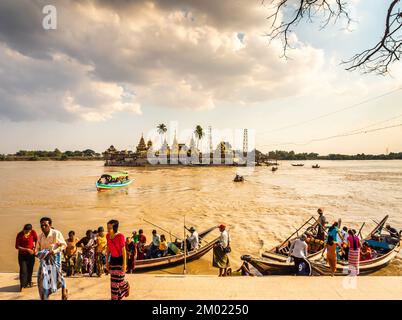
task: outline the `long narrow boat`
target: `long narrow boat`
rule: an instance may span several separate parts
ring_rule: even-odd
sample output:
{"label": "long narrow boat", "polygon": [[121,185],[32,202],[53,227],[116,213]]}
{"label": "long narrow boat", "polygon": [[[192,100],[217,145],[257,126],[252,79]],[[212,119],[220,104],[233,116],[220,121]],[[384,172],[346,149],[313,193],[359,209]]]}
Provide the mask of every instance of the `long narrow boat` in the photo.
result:
{"label": "long narrow boat", "polygon": [[129,185],[134,181],[133,179],[129,179],[128,174],[129,173],[124,171],[122,172],[116,172],[108,174],[103,174],[100,178],[96,183],[96,187],[98,191],[109,190],[116,189],[128,186]]}
{"label": "long narrow boat", "polygon": [[303,165],[305,164],[301,163],[292,164],[294,163],[290,164],[295,167],[300,167],[305,166]]}
{"label": "long narrow boat", "polygon": [[[364,275],[372,273],[388,265],[399,253],[401,245],[401,239],[395,243],[392,244],[387,241],[387,235],[380,234],[388,218],[387,214],[384,218],[364,240],[367,242],[372,249],[376,250],[377,254],[372,260],[360,261],[359,274]],[[331,275],[329,267],[325,261],[312,261],[311,265],[313,273],[321,275]],[[347,261],[338,261],[335,275],[341,276],[342,275],[348,275],[348,265]]]}
{"label": "long narrow boat", "polygon": [[279,245],[274,247],[268,251],[264,252],[260,258],[249,256],[251,255],[245,255],[241,256],[241,260],[248,262],[260,272],[264,275],[273,275],[290,274],[292,273],[294,264],[288,261],[289,250],[292,242],[301,236],[303,233],[308,232],[314,236],[310,240],[309,247],[309,253],[308,257],[309,261],[312,261],[320,259],[323,248],[323,241],[315,239],[314,234],[315,236],[319,225],[318,221],[313,217],[311,217],[285,240]]}
{"label": "long narrow boat", "polygon": [[164,257],[148,259],[140,260],[136,260],[135,265],[135,272],[143,272],[152,270],[157,269],[161,269],[171,267],[182,264],[184,264],[184,260],[186,256],[186,262],[194,261],[200,258],[210,251],[217,242],[218,242],[219,238],[216,238],[209,242],[208,242],[203,238],[218,227],[215,226],[204,231],[199,233],[199,241],[206,244],[202,245],[197,249],[187,252],[187,255],[185,256],[184,252],[174,255],[169,255]]}

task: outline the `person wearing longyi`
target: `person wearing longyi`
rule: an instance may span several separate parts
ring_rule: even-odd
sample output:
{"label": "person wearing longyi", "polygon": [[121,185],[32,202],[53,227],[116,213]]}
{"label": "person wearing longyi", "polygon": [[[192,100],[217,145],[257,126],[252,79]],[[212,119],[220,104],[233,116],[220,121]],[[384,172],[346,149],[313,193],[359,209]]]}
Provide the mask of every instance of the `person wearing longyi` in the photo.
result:
{"label": "person wearing longyi", "polygon": [[[49,261],[49,258],[53,258],[56,265],[58,274],[51,274],[50,277],[52,282],[57,282],[57,280],[51,278],[56,276],[61,280],[62,294],[62,299],[67,301],[68,297],[68,292],[65,279],[64,278],[61,271],[61,253],[67,246],[64,238],[61,232],[57,230],[52,227],[52,219],[47,217],[40,218],[40,224],[42,232],[38,238],[38,244],[36,248],[36,254],[42,253],[40,256],[42,257],[41,261],[41,265],[38,272],[38,279],[40,279],[42,270]],[[40,290],[41,299],[48,299],[48,292],[41,292]],[[39,290],[41,288],[38,283]]]}
{"label": "person wearing longyi", "polygon": [[230,265],[229,256],[228,258],[228,253],[230,238],[225,225],[222,224],[218,226],[218,227],[221,234],[219,238],[218,243],[214,245],[213,250],[213,267],[219,268],[219,277],[228,275],[227,274],[227,269]]}
{"label": "person wearing longyi", "polygon": [[111,283],[111,300],[121,300],[125,297],[129,296],[130,287],[129,283],[125,279],[125,274],[127,267],[127,255],[125,245],[125,236],[118,231],[119,223],[117,220],[110,220],[107,224],[107,242],[106,269],[110,275]]}

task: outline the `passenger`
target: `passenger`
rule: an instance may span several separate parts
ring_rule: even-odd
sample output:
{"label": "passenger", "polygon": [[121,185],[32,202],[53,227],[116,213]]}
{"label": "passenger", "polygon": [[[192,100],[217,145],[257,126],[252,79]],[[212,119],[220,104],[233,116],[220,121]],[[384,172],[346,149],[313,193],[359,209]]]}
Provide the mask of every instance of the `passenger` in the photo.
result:
{"label": "passenger", "polygon": [[385,236],[385,238],[386,242],[390,244],[395,245],[400,241],[400,236],[397,230],[389,225],[388,223],[385,228],[389,235]]}
{"label": "passenger", "polygon": [[317,238],[321,240],[323,240],[325,239],[325,235],[326,219],[324,215],[323,214],[323,209],[321,208],[320,207],[317,211],[317,212],[319,215],[318,221]]}
{"label": "passenger", "polygon": [[106,260],[106,253],[107,241],[106,236],[104,232],[104,228],[101,226],[97,229],[98,235],[97,233],[96,246],[96,258],[95,256],[96,264],[95,262],[96,268],[96,273],[99,278],[103,273],[105,268]]}
{"label": "passenger", "polygon": [[93,235],[91,230],[87,230],[86,235],[86,236],[81,239],[77,244],[77,247],[81,247],[82,249],[83,262],[83,266],[88,273],[91,278],[92,276],[94,271],[95,257],[95,248],[96,244],[93,238]]}
{"label": "passenger", "polygon": [[[330,235],[331,236],[332,236],[333,241],[334,241],[337,243],[339,243],[340,239],[339,234],[338,222],[334,222],[328,229],[328,239]],[[340,258],[339,250],[340,248],[339,246],[335,246],[336,250],[337,259],[341,259]],[[327,241],[328,243],[328,240]]]}
{"label": "passenger", "polygon": [[188,230],[192,233],[191,234],[187,239],[186,244],[187,242],[187,250],[190,251],[195,250],[193,249],[198,249],[199,243],[199,238],[198,233],[194,227],[192,227]]}
{"label": "passenger", "polygon": [[347,239],[348,243],[349,252],[348,253],[348,260],[349,274],[355,276],[359,275],[359,268],[360,252],[361,244],[360,240],[355,234],[354,230],[349,229],[348,234],[349,235]]}
{"label": "passenger", "polygon": [[146,255],[146,241],[147,241],[146,237],[143,233],[143,229],[139,229],[138,234],[139,232],[138,239],[138,248],[137,258],[138,260],[142,260],[145,259]]}
{"label": "passenger", "polygon": [[[38,243],[36,250],[37,255],[40,260],[40,264],[38,272],[38,287],[41,300],[47,300],[50,294],[55,293],[60,285],[62,289],[62,300],[68,300],[68,291],[64,277],[61,268],[61,253],[66,247],[66,243],[61,232],[52,227],[52,219],[47,217],[40,218],[40,224],[42,232],[38,238]],[[51,286],[49,289],[49,282]]]}
{"label": "passenger", "polygon": [[66,248],[63,252],[66,263],[67,272],[66,273],[67,276],[71,276],[75,274],[77,271],[77,244],[79,240],[75,235],[75,231],[71,231],[68,233],[68,237],[66,240],[66,244],[67,244]]}
{"label": "passenger", "polygon": [[302,262],[305,262],[305,260],[307,256],[307,243],[305,242],[306,238],[307,237],[303,234],[300,238],[295,240],[291,245],[289,252],[289,257],[292,257],[294,260],[294,273],[296,276],[299,272],[299,267]]}
{"label": "passenger", "polygon": [[23,230],[17,234],[16,240],[15,247],[18,251],[18,261],[20,269],[19,275],[20,285],[20,292],[24,288],[29,288],[33,286],[32,279],[33,270],[35,262],[35,249],[38,241],[38,237],[36,232],[32,228],[32,224],[26,224],[23,228]]}
{"label": "passenger", "polygon": [[342,229],[341,234],[342,238],[340,238],[341,248],[343,252],[343,253],[341,256],[341,260],[347,261],[348,259],[348,253],[349,249],[347,240],[348,236],[348,229],[345,225]]}
{"label": "passenger", "polygon": [[336,250],[339,245],[338,243],[334,241],[334,240],[331,234],[330,236],[329,234],[327,242],[322,253],[322,256],[324,256],[324,252],[327,251],[327,254],[326,259],[330,267],[331,272],[331,276],[334,276],[335,273],[337,268],[337,250]]}
{"label": "passenger", "polygon": [[180,250],[182,243],[177,239],[176,238],[174,242],[169,242],[168,245],[168,254],[175,255],[181,252],[180,251]]}
{"label": "passenger", "polygon": [[152,233],[152,242],[151,242],[147,256],[147,258],[155,258],[156,256],[157,251],[159,247],[160,241],[160,236],[158,235],[156,230],[153,230]]}
{"label": "passenger", "polygon": [[364,242],[361,249],[360,254],[360,259],[361,261],[365,261],[373,259],[372,249],[369,246],[367,242]]}
{"label": "passenger", "polygon": [[127,258],[127,268],[126,273],[130,273],[134,272],[135,266],[136,250],[136,246],[134,242],[133,238],[127,237],[126,240],[126,245],[125,243]]}
{"label": "passenger", "polygon": [[164,234],[163,233],[160,237],[160,241],[158,250],[157,255],[157,257],[163,257],[167,255],[168,253],[168,246],[166,238]]}

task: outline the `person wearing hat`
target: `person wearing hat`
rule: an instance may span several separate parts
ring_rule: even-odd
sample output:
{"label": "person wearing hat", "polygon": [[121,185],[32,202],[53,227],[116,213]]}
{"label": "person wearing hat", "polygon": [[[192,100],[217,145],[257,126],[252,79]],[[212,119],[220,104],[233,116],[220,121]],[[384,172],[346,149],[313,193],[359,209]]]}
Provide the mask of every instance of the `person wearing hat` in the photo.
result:
{"label": "person wearing hat", "polygon": [[307,251],[308,246],[306,242],[307,236],[304,234],[300,236],[300,238],[295,240],[291,245],[289,252],[289,257],[292,257],[294,260],[294,273],[296,276],[299,272],[299,267],[302,262],[304,262],[307,257]]}
{"label": "person wearing hat", "polygon": [[219,268],[219,277],[227,275],[227,269],[230,265],[228,254],[230,251],[230,238],[225,225],[222,224],[217,227],[221,233],[220,237],[218,241],[215,245],[213,249],[213,267]]}
{"label": "person wearing hat", "polygon": [[187,247],[188,251],[191,251],[195,249],[198,249],[199,243],[199,238],[198,233],[194,227],[193,226],[188,230],[191,234],[191,235],[187,237]]}
{"label": "person wearing hat", "polygon": [[98,277],[99,277],[103,274],[105,265],[106,263],[106,251],[107,241],[106,236],[104,232],[104,228],[101,226],[97,228],[96,249],[96,272]]}

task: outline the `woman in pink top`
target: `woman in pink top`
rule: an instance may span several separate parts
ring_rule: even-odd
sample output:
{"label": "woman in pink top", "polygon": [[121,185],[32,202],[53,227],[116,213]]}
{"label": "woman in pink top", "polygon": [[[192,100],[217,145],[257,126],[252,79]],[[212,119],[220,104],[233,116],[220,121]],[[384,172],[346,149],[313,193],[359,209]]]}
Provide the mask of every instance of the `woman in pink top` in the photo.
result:
{"label": "woman in pink top", "polygon": [[125,273],[127,264],[126,259],[125,239],[124,235],[119,232],[118,231],[119,222],[116,220],[110,220],[107,224],[108,233],[106,236],[107,240],[106,261],[106,270],[110,273],[111,279],[111,300],[121,300],[125,297],[129,296],[130,287],[128,281],[125,281]]}
{"label": "woman in pink top", "polygon": [[360,253],[361,243],[359,237],[355,235],[355,232],[350,229],[349,228],[348,235],[349,235],[347,239],[348,243],[349,250],[348,257],[348,262],[349,274],[355,276],[359,274],[359,269]]}

